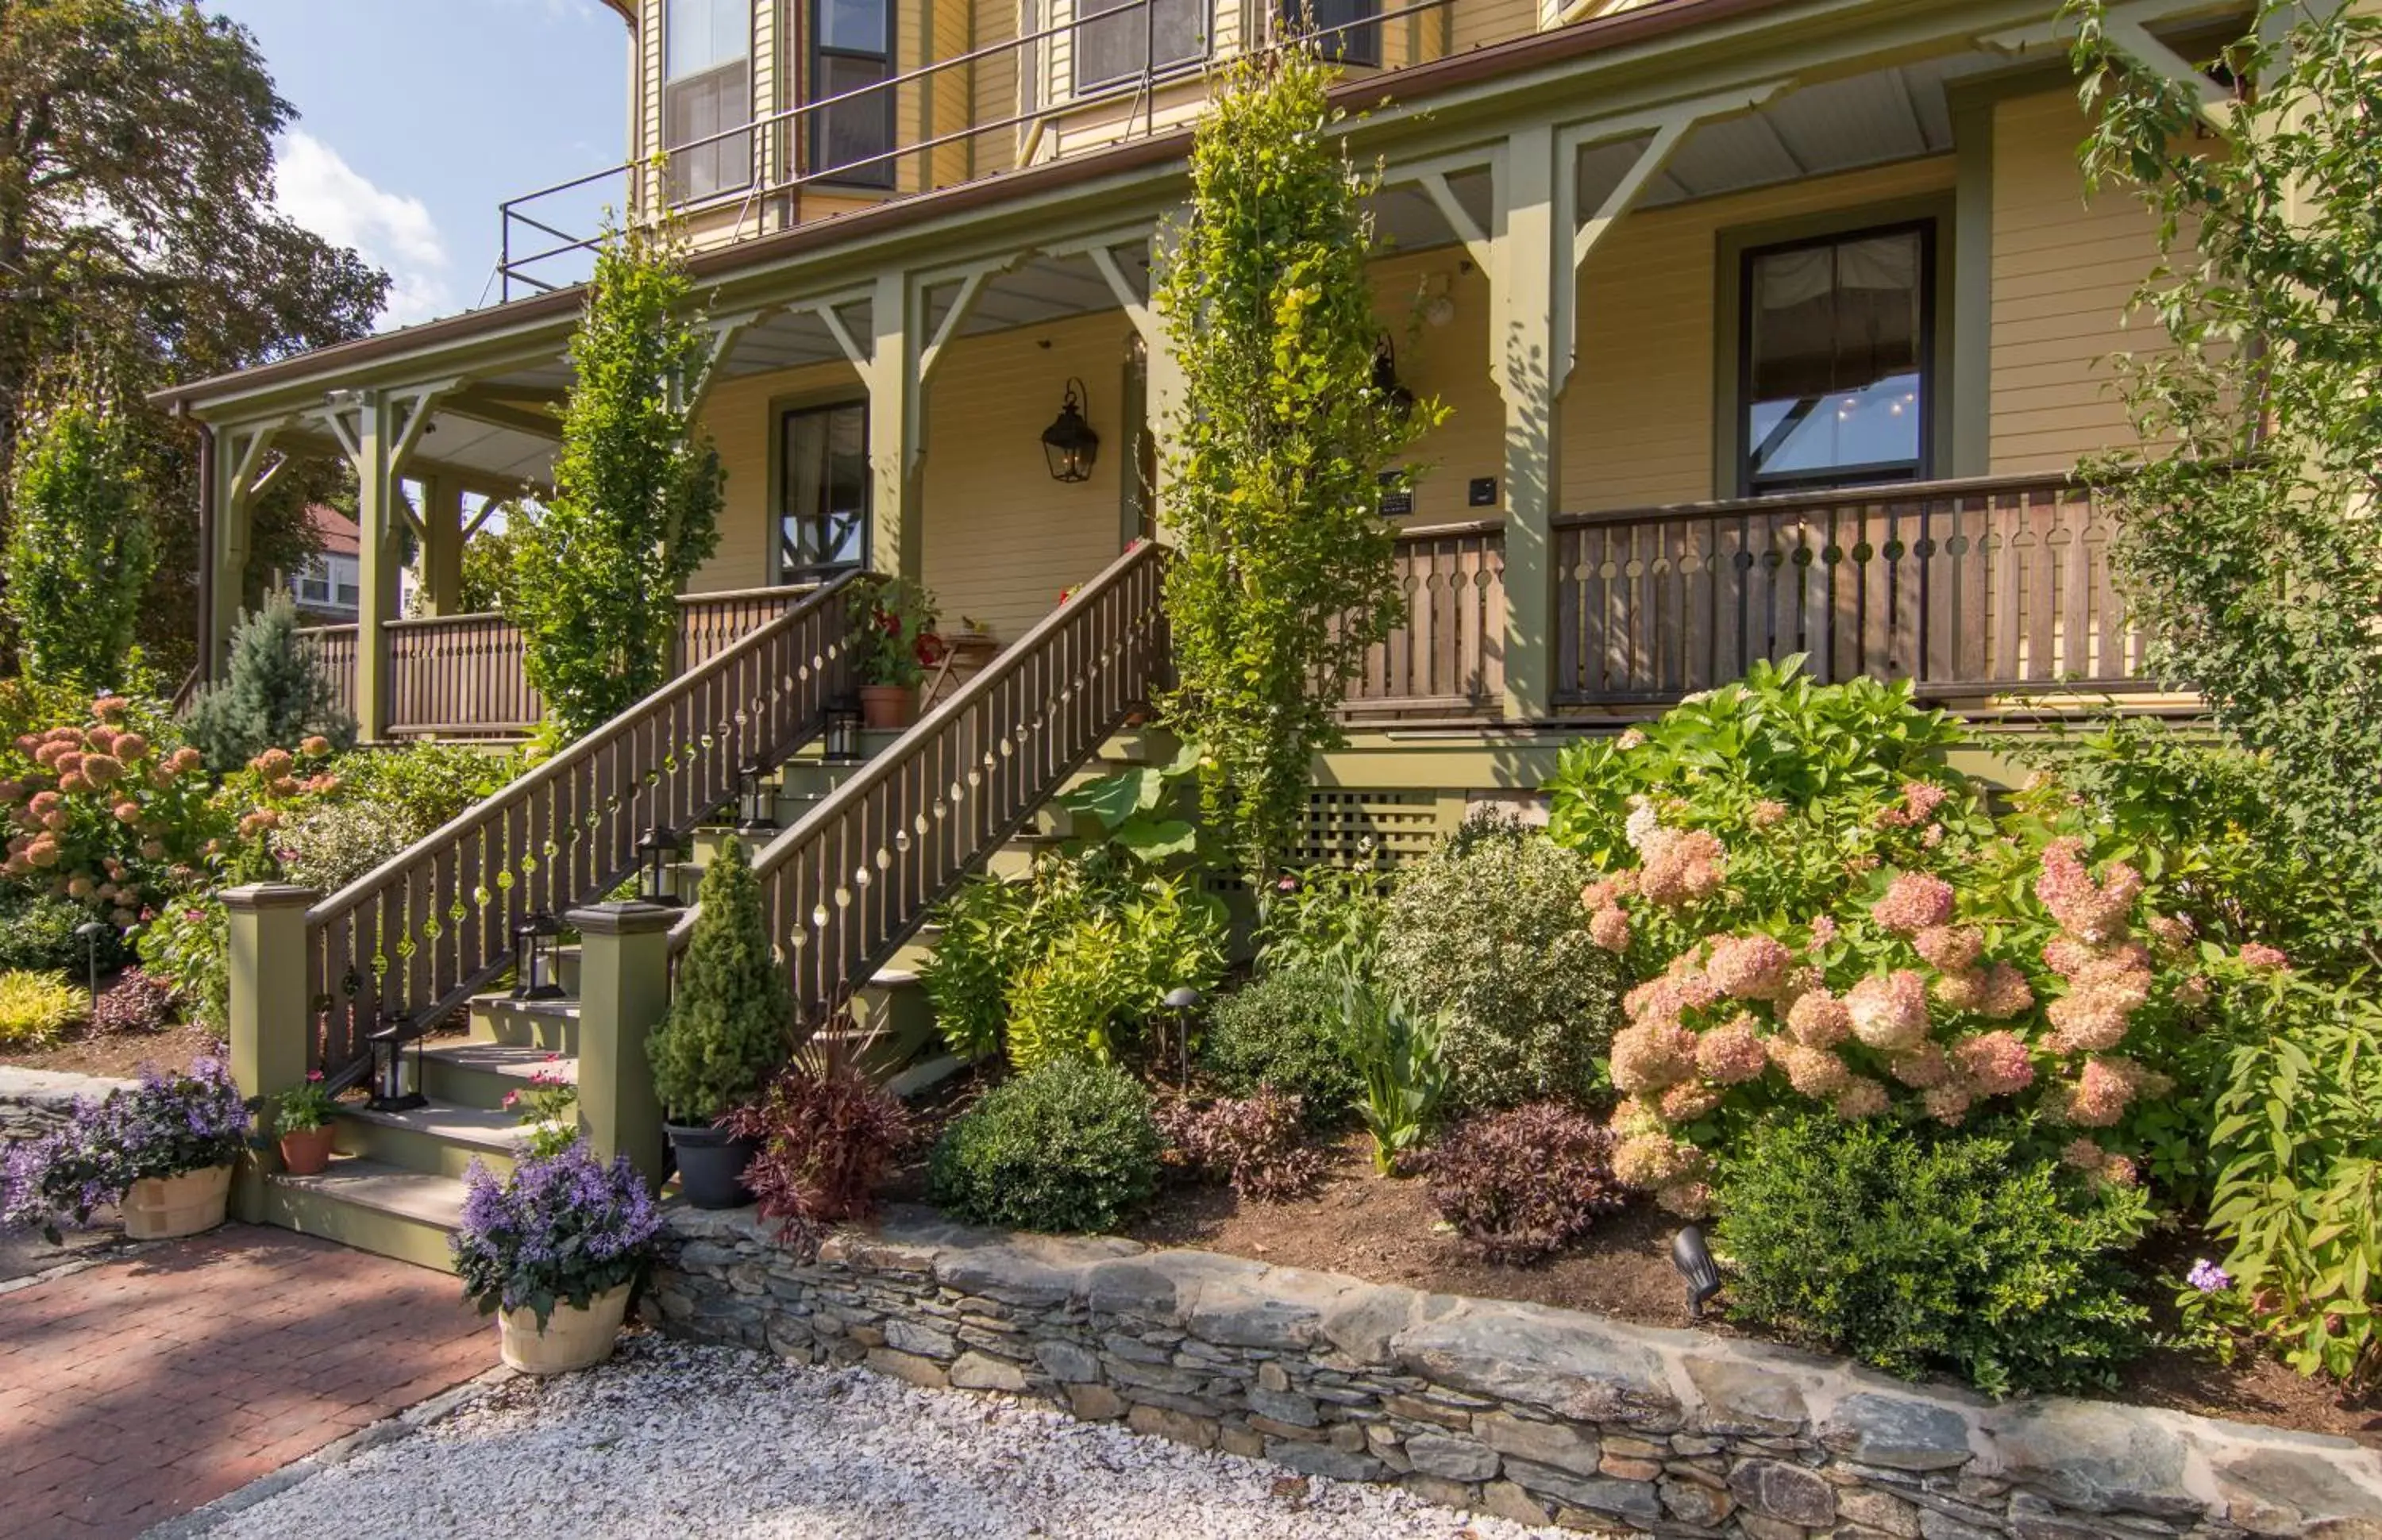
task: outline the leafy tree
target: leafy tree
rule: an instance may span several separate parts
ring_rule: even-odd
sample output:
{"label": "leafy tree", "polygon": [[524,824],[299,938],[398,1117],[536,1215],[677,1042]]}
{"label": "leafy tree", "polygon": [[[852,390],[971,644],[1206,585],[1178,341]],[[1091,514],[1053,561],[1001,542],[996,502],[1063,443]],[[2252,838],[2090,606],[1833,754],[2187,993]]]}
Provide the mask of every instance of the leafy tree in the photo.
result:
{"label": "leafy tree", "polygon": [[691,289],[675,230],[635,225],[606,233],[571,353],[577,377],[566,406],[554,496],[540,518],[517,532],[511,615],[525,633],[527,676],[543,693],[564,738],[579,738],[656,689],[667,677],[676,617],[674,595],[716,546],[723,478],[716,450],[685,402],[706,358],[706,338],[685,312]]}
{"label": "leafy tree", "polygon": [[[510,597],[519,540],[511,524],[504,529],[487,529],[471,538],[462,551],[460,608],[465,614],[510,610]],[[526,517],[517,505],[506,511],[513,520],[525,520]]]}
{"label": "leafy tree", "polygon": [[731,839],[705,870],[694,935],[682,962],[668,1016],[647,1041],[657,1095],[669,1114],[684,1125],[706,1125],[755,1098],[790,1056],[792,1003],[784,972],[773,955],[759,884],[740,841]]}
{"label": "leafy tree", "polygon": [[2382,114],[2382,21],[2347,6],[2327,15],[2267,0],[2252,28],[2222,51],[2230,78],[2256,84],[2230,106],[2231,128],[2219,153],[2195,137],[2200,93],[2143,67],[2106,29],[2104,0],[2073,0],[2082,98],[2096,118],[2082,158],[2093,180],[2131,187],[2156,217],[2162,260],[2136,297],[2173,346],[2119,358],[2122,387],[2143,445],[2089,461],[2082,471],[2120,521],[2120,570],[2160,678],[2198,688],[2224,728],[2274,762],[2300,841],[2358,853],[2367,881],[2382,879],[2382,557],[2372,516],[2382,480],[2382,160],[2373,153],[2373,124]]}
{"label": "leafy tree", "polygon": [[17,444],[18,457],[9,480],[15,519],[0,565],[6,578],[5,607],[15,625],[27,673],[44,681],[73,683],[93,691],[115,684],[131,645],[141,600],[156,557],[146,497],[117,404],[105,398],[77,369],[50,380]]}
{"label": "leafy tree", "polygon": [[[160,562],[141,617],[141,638],[153,656],[191,655],[196,566],[196,432],[142,398],[147,391],[365,335],[384,300],[388,280],[350,251],[329,245],[273,210],[273,141],[294,120],[246,29],[178,0],[0,0],[0,463],[12,463],[28,386],[68,353],[106,357],[122,389],[125,430],[156,511]],[[258,594],[265,572],[300,566],[313,549],[303,508],[337,478],[334,467],[307,463],[257,508],[247,595]],[[7,489],[0,487],[0,534],[8,519]]]}
{"label": "leafy tree", "polygon": [[187,737],[216,774],[229,773],[268,748],[293,748],[308,737],[321,735],[342,748],[355,741],[356,724],[337,707],[332,686],[311,650],[299,637],[299,619],[294,604],[285,593],[269,594],[262,609],[244,614],[235,627],[227,673],[193,702],[186,724]]}
{"label": "leafy tree", "polygon": [[1251,866],[1264,872],[1287,847],[1304,807],[1312,752],[1338,740],[1336,708],[1368,648],[1382,640],[1403,613],[1394,579],[1392,532],[1377,514],[1384,467],[1443,416],[1434,404],[1402,409],[1374,382],[1379,329],[1365,263],[1372,235],[1361,202],[1369,189],[1332,133],[1328,90],[1335,75],[1309,51],[1295,48],[1230,67],[1221,96],[1196,131],[1191,206],[1156,297],[1186,378],[1187,400],[1174,429],[1166,520],[1181,532],[1165,587],[1179,679],[1164,708],[1182,735],[1206,745],[1201,790],[1207,810],[1230,815]]}

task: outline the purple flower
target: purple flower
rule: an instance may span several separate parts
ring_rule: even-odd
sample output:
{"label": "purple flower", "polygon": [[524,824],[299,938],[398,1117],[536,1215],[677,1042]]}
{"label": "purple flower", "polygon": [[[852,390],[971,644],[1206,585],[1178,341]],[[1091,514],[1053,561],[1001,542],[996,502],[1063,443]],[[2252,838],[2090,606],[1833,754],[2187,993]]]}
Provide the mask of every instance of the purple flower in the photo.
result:
{"label": "purple flower", "polygon": [[542,1324],[554,1301],[583,1306],[596,1294],[634,1278],[642,1271],[662,1219],[642,1177],[623,1156],[606,1166],[580,1141],[553,1156],[524,1158],[503,1182],[477,1163],[467,1172],[467,1195],[452,1248],[467,1295],[485,1309],[535,1306]]}
{"label": "purple flower", "polygon": [[2205,1295],[2220,1293],[2230,1288],[2233,1280],[2219,1265],[2204,1258],[2196,1260],[2187,1274],[2186,1280],[2190,1287]]}

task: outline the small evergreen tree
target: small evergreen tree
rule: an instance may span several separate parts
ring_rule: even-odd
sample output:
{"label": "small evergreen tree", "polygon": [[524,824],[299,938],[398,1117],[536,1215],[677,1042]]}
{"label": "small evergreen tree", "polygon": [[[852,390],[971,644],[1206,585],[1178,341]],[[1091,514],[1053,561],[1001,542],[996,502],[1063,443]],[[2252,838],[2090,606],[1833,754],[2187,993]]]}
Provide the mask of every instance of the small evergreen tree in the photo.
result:
{"label": "small evergreen tree", "polygon": [[[1236,64],[1194,140],[1190,214],[1156,297],[1185,377],[1186,403],[1174,424],[1166,522],[1180,532],[1180,554],[1166,574],[1165,595],[1180,685],[1164,703],[1172,726],[1204,747],[1201,790],[1209,811],[1231,816],[1252,868],[1264,872],[1288,846],[1305,806],[1313,752],[1338,741],[1337,706],[1369,647],[1383,640],[1404,612],[1394,572],[1392,531],[1378,514],[1387,465],[1444,417],[1437,404],[1395,399],[1375,377],[1380,332],[1367,261],[1372,232],[1362,202],[1369,190],[1332,131],[1333,71],[1305,47]],[[1411,467],[1389,476],[1392,489],[1411,483]]]}
{"label": "small evergreen tree", "polygon": [[730,840],[706,870],[699,894],[700,910],[668,1016],[646,1041],[657,1097],[672,1119],[683,1126],[706,1125],[755,1098],[790,1055],[791,998],[783,969],[773,956],[757,879],[739,841]]}
{"label": "small evergreen tree", "polygon": [[285,594],[269,594],[262,610],[245,613],[235,626],[227,674],[193,701],[185,725],[187,736],[216,775],[237,769],[267,748],[292,748],[309,736],[321,735],[342,748],[354,742],[357,724],[337,707],[333,689],[312,650],[299,636],[299,619],[293,602]]}
{"label": "small evergreen tree", "polygon": [[6,609],[16,628],[23,670],[31,678],[96,691],[117,685],[140,614],[141,596],[155,564],[155,543],[144,484],[123,418],[77,364],[45,384],[19,436],[8,493],[15,518],[5,550]]}
{"label": "small evergreen tree", "polygon": [[677,618],[674,599],[688,576],[716,549],[723,479],[717,452],[685,401],[706,358],[706,337],[685,312],[691,287],[673,229],[635,225],[606,234],[571,353],[576,374],[564,416],[554,497],[540,516],[514,532],[514,575],[507,612],[524,631],[527,676],[542,693],[564,739],[583,736],[657,688],[667,677]]}

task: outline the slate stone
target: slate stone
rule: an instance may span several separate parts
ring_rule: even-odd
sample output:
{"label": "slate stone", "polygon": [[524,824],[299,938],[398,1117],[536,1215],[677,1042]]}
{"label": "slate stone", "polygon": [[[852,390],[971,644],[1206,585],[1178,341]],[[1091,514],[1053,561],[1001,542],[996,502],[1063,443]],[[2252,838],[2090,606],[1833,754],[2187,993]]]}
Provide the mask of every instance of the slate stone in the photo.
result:
{"label": "slate stone", "polygon": [[1322,1476],[1344,1481],[1367,1482],[1380,1479],[1384,1468],[1381,1462],[1369,1455],[1342,1450],[1330,1445],[1271,1439],[1265,1445],[1266,1459],[1306,1474]]}
{"label": "slate stone", "polygon": [[[2382,1530],[2382,1465],[2344,1440],[2339,1442],[2338,1459],[2367,1464],[2372,1486],[2361,1486],[2341,1465],[2315,1456],[2303,1446],[2288,1448],[2243,1442],[2232,1449],[2212,1453],[2212,1461],[2236,1522],[2254,1533],[2289,1533],[2322,1521],[2363,1519]],[[2247,1521],[2260,1518],[2267,1528]]]}
{"label": "slate stone", "polygon": [[1651,1483],[1627,1481],[1602,1476],[1584,1477],[1508,1457],[1503,1464],[1505,1476],[1541,1497],[1551,1497],[1570,1506],[1621,1517],[1649,1526],[1663,1520],[1663,1510],[1656,1486]]}
{"label": "slate stone", "polygon": [[1323,1314],[1349,1287],[1344,1281],[1325,1274],[1290,1268],[1272,1268],[1238,1276],[1222,1275],[1205,1280],[1185,1321],[1190,1333],[1209,1342],[1230,1346],[1278,1350],[1303,1350],[1320,1338]]}
{"label": "slate stone", "polygon": [[1729,1356],[1699,1354],[1687,1357],[1683,1363],[1691,1383],[1704,1400],[1698,1421],[1706,1431],[1721,1434],[1753,1435],[1791,1435],[1799,1431],[1810,1418],[1805,1398],[1791,1378],[1771,1368]]}
{"label": "slate stone", "polygon": [[1415,1322],[1422,1296],[1403,1288],[1365,1286],[1346,1289],[1323,1311],[1320,1324],[1323,1338],[1346,1357],[1366,1363],[1383,1363],[1391,1360],[1393,1339]]}
{"label": "slate stone", "polygon": [[1908,1397],[1861,1392],[1846,1398],[1823,1421],[1819,1430],[1820,1440],[1835,1452],[1867,1465],[1918,1472],[1950,1469],[1974,1459],[1969,1419],[1952,1407]]}
{"label": "slate stone", "polygon": [[1500,1463],[1497,1452],[1478,1440],[1434,1433],[1418,1433],[1405,1441],[1404,1451],[1416,1472],[1447,1481],[1466,1483],[1484,1481],[1497,1474]]}
{"label": "slate stone", "polygon": [[1435,1320],[1410,1327],[1396,1338],[1393,1349],[1401,1368],[1456,1387],[1585,1421],[1676,1424],[1682,1410],[1668,1389],[1662,1359],[1650,1346],[1591,1316],[1531,1305],[1474,1300]]}
{"label": "slate stone", "polygon": [[1316,1402],[1310,1398],[1292,1392],[1274,1392],[1259,1385],[1247,1387],[1246,1394],[1248,1407],[1253,1412],[1276,1422],[1300,1427],[1319,1426],[1321,1419]]}
{"label": "slate stone", "polygon": [[1134,1432],[1146,1436],[1162,1437],[1202,1449],[1213,1448],[1218,1440],[1218,1425],[1214,1421],[1155,1406],[1136,1405],[1127,1416],[1127,1424]]}
{"label": "slate stone", "polygon": [[1074,1341],[1063,1338],[1044,1338],[1034,1343],[1034,1359],[1052,1379],[1068,1384],[1095,1382],[1099,1378],[1099,1359],[1089,1349]]}
{"label": "slate stone", "polygon": [[887,1317],[882,1328],[885,1345],[904,1353],[940,1360],[952,1359],[958,1354],[958,1345],[952,1333],[897,1315]]}
{"label": "slate stone", "polygon": [[1742,1462],[1730,1473],[1729,1490],[1740,1502],[1755,1512],[1809,1527],[1832,1525],[1836,1516],[1836,1490],[1825,1479],[1806,1468],[1774,1461],[1753,1460]]}
{"label": "slate stone", "polygon": [[2085,1401],[2048,1399],[2017,1407],[1994,1428],[2004,1477],[2037,1489],[2062,1506],[2100,1513],[2129,1509],[2179,1520],[2198,1517],[2203,1505],[2182,1489],[2187,1449],[2180,1437],[2147,1417]]}

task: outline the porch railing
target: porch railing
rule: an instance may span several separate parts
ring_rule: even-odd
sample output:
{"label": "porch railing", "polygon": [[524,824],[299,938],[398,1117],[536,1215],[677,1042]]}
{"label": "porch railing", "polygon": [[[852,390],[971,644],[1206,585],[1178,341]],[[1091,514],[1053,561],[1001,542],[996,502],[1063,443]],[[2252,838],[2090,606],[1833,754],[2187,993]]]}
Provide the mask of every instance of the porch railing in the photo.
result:
{"label": "porch railing", "polygon": [[1347,686],[1342,715],[1353,720],[1405,720],[1433,715],[1475,717],[1499,713],[1504,686],[1504,652],[1506,621],[1502,525],[1491,521],[1402,532],[1396,536],[1395,560],[1398,581],[1406,600],[1407,618],[1383,643],[1371,649],[1362,673]]}
{"label": "porch railing", "polygon": [[308,910],[305,933],[309,995],[319,1018],[310,1063],[336,1078],[352,1077],[368,1058],[367,1035],[389,1024],[431,1025],[510,966],[515,935],[531,914],[559,915],[617,889],[640,865],[640,843],[655,829],[675,841],[737,793],[739,774],[748,763],[772,768],[820,730],[829,703],[849,689],[846,578],[816,592],[383,865]]}
{"label": "porch railing", "polygon": [[[483,737],[517,735],[532,729],[544,716],[544,702],[526,678],[523,640],[516,626],[497,613],[392,620],[387,626],[391,672],[389,733],[398,736]],[[816,591],[817,584],[806,584],[681,596],[676,665],[680,671],[696,667]],[[322,664],[340,709],[353,715],[358,641],[355,624],[306,629],[301,634]]]}
{"label": "porch railing", "polygon": [[1555,702],[1569,706],[1663,703],[1739,678],[1753,661],[1804,654],[1816,678],[1911,678],[1931,695],[1984,694],[2076,686],[2101,691],[2141,688],[2141,641],[2112,579],[2112,520],[2082,487],[2057,477],[2009,477],[1884,486],[1815,495],[1561,517],[1555,522],[1556,621]]}
{"label": "porch railing", "polygon": [[[784,950],[798,1021],[815,1028],[842,1006],[851,988],[884,964],[922,923],[932,905],[1002,845],[1136,709],[1148,704],[1166,675],[1168,639],[1161,602],[1163,552],[1139,543],[1063,603],[755,857],[769,926]],[[691,911],[672,931],[674,952],[690,941],[696,915]]]}

